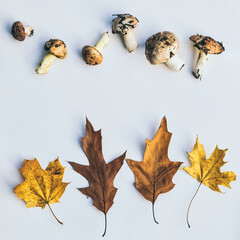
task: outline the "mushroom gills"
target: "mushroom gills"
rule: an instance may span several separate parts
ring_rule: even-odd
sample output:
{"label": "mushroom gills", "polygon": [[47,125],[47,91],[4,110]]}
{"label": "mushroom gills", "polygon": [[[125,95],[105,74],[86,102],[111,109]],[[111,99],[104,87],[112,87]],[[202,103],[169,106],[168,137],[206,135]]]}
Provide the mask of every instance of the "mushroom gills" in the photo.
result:
{"label": "mushroom gills", "polygon": [[207,60],[207,55],[201,50],[200,49],[199,54],[197,60],[194,66],[193,67],[192,72],[195,78],[199,79],[200,77],[200,81],[201,80],[203,73],[204,66]]}
{"label": "mushroom gills", "polygon": [[48,71],[51,65],[54,61],[56,58],[57,57],[52,54],[48,53],[47,53],[42,60],[38,66],[35,71],[36,71],[37,74],[46,74]]}
{"label": "mushroom gills", "polygon": [[170,69],[176,72],[180,71],[184,66],[185,65],[182,59],[177,56],[177,53],[175,56],[171,57],[169,61],[165,63]]}
{"label": "mushroom gills", "polygon": [[25,28],[24,29],[25,33],[28,37],[32,37],[34,33],[34,28],[28,25],[23,27]]}
{"label": "mushroom gills", "polygon": [[107,46],[110,41],[110,36],[109,38],[108,32],[104,32],[106,33],[103,33],[101,37],[97,43],[96,43],[94,47],[100,52]]}
{"label": "mushroom gills", "polygon": [[133,32],[134,31],[129,31],[127,34],[123,35],[124,40],[125,44],[126,47],[129,52],[130,53],[134,51],[138,46],[138,43]]}

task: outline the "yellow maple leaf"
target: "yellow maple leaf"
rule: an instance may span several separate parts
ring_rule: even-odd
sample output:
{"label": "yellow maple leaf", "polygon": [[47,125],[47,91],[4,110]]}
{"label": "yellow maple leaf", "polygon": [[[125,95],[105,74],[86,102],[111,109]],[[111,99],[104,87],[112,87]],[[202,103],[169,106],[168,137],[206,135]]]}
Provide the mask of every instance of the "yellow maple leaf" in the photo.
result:
{"label": "yellow maple leaf", "polygon": [[214,191],[221,192],[218,185],[222,185],[226,187],[230,188],[230,182],[236,180],[236,174],[231,171],[223,172],[220,171],[220,168],[227,163],[223,161],[227,149],[223,150],[216,147],[210,157],[206,160],[206,154],[203,145],[199,143],[198,136],[192,152],[191,153],[187,153],[191,162],[192,166],[183,168],[187,173],[200,182],[199,186],[196,192],[190,202],[187,213],[187,218],[188,228],[190,225],[188,219],[188,215],[191,204],[199,189],[202,184],[207,186]]}
{"label": "yellow maple leaf", "polygon": [[24,160],[23,168],[19,169],[25,179],[25,181],[19,185],[14,188],[14,192],[19,198],[24,200],[27,204],[27,208],[36,207],[40,207],[43,209],[47,204],[50,209],[53,215],[60,224],[63,224],[57,218],[51,209],[50,204],[57,203],[64,192],[66,187],[69,183],[62,182],[64,172],[65,168],[63,168],[58,158],[54,161],[49,163],[48,167],[44,171],[41,167],[36,157],[34,160]]}

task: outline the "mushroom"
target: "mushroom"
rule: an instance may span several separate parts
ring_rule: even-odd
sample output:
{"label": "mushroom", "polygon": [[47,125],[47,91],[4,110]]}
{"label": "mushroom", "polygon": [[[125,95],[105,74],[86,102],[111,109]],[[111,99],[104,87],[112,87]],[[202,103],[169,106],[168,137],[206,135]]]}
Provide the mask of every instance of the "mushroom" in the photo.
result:
{"label": "mushroom", "polygon": [[199,51],[197,60],[192,69],[192,72],[195,78],[200,78],[201,80],[203,73],[203,69],[206,62],[208,60],[207,55],[210,54],[220,54],[225,50],[221,42],[216,41],[210,37],[197,34],[198,35],[194,35],[189,38],[194,44],[194,48],[195,46]]}
{"label": "mushroom", "polygon": [[127,49],[130,53],[135,50],[138,46],[138,43],[134,35],[133,30],[137,25],[139,21],[138,20],[137,18],[129,14],[115,14],[112,16],[117,16],[117,18],[113,20],[112,29],[112,33],[115,34],[117,33],[122,35]]}
{"label": "mushroom", "polygon": [[67,51],[65,43],[61,40],[57,39],[51,39],[45,43],[44,49],[48,52],[44,57],[38,66],[35,71],[36,71],[37,74],[45,74],[48,72],[49,68],[53,62],[56,58],[64,59],[67,55]]}
{"label": "mushroom", "polygon": [[103,59],[103,55],[102,57],[101,51],[107,46],[110,41],[110,36],[109,38],[108,32],[104,32],[101,37],[97,43],[96,43],[94,47],[87,45],[82,48],[82,57],[85,62],[86,63],[90,65],[96,65],[101,64],[101,63]]}
{"label": "mushroom", "polygon": [[182,69],[184,65],[184,62],[177,55],[177,51],[179,47],[179,41],[177,36],[171,32],[167,31],[163,31],[155,34],[149,38],[147,40],[145,44],[145,51],[146,57],[151,64],[160,64],[164,63],[172,70],[177,72],[178,71]]}
{"label": "mushroom", "polygon": [[29,26],[30,25],[24,26],[23,25],[20,21],[17,21],[13,23],[11,30],[12,35],[16,40],[20,41],[24,41],[26,36],[30,37],[33,36],[34,32],[34,31],[33,27]]}

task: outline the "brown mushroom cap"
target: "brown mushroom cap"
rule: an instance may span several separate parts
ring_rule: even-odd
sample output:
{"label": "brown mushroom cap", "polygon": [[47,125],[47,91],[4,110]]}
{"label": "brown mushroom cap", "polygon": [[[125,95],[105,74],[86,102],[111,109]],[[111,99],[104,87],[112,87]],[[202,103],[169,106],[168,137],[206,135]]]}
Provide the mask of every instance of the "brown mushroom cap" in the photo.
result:
{"label": "brown mushroom cap", "polygon": [[213,38],[207,36],[203,36],[198,34],[196,35],[192,35],[189,39],[194,43],[194,47],[195,47],[198,49],[203,51],[206,55],[209,54],[219,54],[223,52],[225,50],[222,44],[222,43],[219,42],[214,40]]}
{"label": "brown mushroom cap", "polygon": [[24,40],[26,36],[25,29],[23,25],[20,21],[17,21],[13,23],[11,30],[12,35],[16,40],[20,41],[24,41]]}
{"label": "brown mushroom cap", "polygon": [[130,31],[131,31],[137,26],[138,22],[139,22],[137,18],[129,14],[117,14],[112,16],[117,16],[117,18],[113,20],[112,29],[112,33],[114,34],[118,33],[119,34],[125,35],[126,34]]}
{"label": "brown mushroom cap", "polygon": [[96,65],[101,64],[102,60],[103,62],[103,57],[101,53],[95,48],[91,46],[87,46],[89,45],[85,46],[84,46],[82,50],[82,57],[85,62],[90,65]]}
{"label": "brown mushroom cap", "polygon": [[49,53],[61,59],[64,59],[67,55],[67,51],[65,43],[61,40],[57,39],[51,39],[45,43],[44,49]]}
{"label": "brown mushroom cap", "polygon": [[165,31],[164,32],[160,32],[155,34],[149,38],[147,40],[145,44],[145,53],[146,57],[151,64],[160,64],[168,62],[172,57],[176,54],[179,47],[179,41],[177,36],[171,32]]}

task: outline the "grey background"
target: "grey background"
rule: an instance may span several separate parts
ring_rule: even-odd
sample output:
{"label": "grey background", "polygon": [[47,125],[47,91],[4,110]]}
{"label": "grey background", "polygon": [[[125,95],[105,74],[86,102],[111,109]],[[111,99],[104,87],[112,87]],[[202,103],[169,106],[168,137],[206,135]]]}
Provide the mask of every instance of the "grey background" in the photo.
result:
{"label": "grey background", "polygon": [[[239,125],[240,121],[239,100],[239,58],[240,28],[239,1],[211,0],[193,1],[187,0],[175,1],[129,1],[125,0],[119,1],[106,0],[100,1],[54,1],[6,1],[0,0],[0,69],[1,73],[0,82],[0,223],[1,239],[7,240],[24,239],[100,239],[104,226],[104,215],[92,206],[92,201],[78,191],[76,187],[86,187],[89,183],[82,177],[73,171],[67,161],[74,161],[84,164],[89,164],[80,146],[80,137],[85,136],[85,116],[89,118],[96,130],[102,128],[104,157],[108,163],[128,149],[127,158],[142,161],[145,145],[145,138],[153,139],[163,116],[167,115],[169,131],[173,133],[169,149],[169,156],[172,161],[182,161],[184,166],[190,165],[185,151],[191,151],[198,135],[209,157],[217,144],[222,148],[229,148],[225,160],[230,162],[221,170],[233,170],[238,176],[240,167],[239,154]],[[125,162],[115,181],[115,186],[119,188],[115,198],[115,202],[108,214],[108,230],[105,239],[155,239],[174,240],[223,239],[238,240],[240,236],[239,224],[240,220],[240,194],[238,181],[231,183],[232,189],[221,188],[226,194],[220,194],[202,186],[192,206],[190,217],[192,228],[188,230],[185,219],[187,206],[198,185],[197,181],[182,171],[177,172],[173,180],[176,184],[175,189],[158,197],[155,208],[159,226],[152,221],[151,204],[142,197],[134,187],[134,176]],[[43,210],[39,208],[26,209],[26,204],[11,192],[15,186],[24,180],[18,170],[22,165],[24,158],[30,159],[37,157],[43,169],[58,156],[66,168],[64,181],[71,181],[59,203],[51,206],[56,214],[64,223],[63,227],[57,223],[47,208]],[[129,12],[141,20],[135,32],[140,47],[131,54],[127,52],[119,36],[110,34],[111,41],[108,47],[103,50],[104,61],[100,66],[90,67],[84,64],[80,56],[82,47],[87,44],[94,45],[103,31],[111,31],[111,14]],[[178,35],[180,42],[179,56],[187,63],[180,73],[171,72],[166,66],[151,66],[144,56],[144,42],[151,34],[169,29]],[[226,50],[222,55],[209,57],[202,82],[192,77],[191,70],[196,54],[188,37],[196,33],[208,35],[224,43]],[[34,71],[44,54],[44,42],[51,38],[60,38],[67,44],[68,56],[65,60],[56,60],[46,76],[37,76]],[[35,27],[35,36],[22,42],[14,41],[9,32],[12,21],[20,20]]]}

